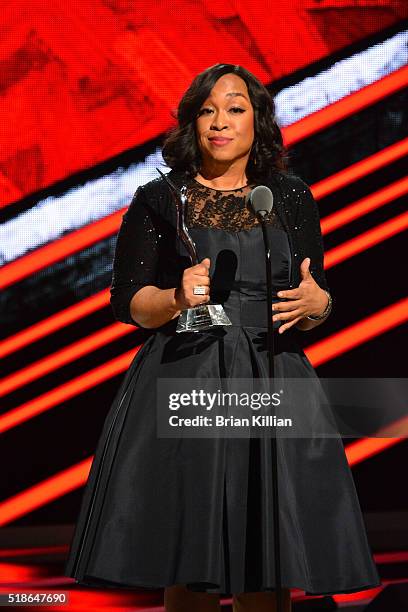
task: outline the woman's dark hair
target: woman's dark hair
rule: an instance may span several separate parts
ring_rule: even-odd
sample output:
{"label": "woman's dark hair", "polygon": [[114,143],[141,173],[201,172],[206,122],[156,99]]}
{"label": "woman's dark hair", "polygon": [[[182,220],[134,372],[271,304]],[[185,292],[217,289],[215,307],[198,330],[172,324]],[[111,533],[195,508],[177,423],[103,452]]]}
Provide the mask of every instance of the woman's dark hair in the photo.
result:
{"label": "woman's dark hair", "polygon": [[195,122],[202,103],[206,100],[218,79],[225,74],[233,73],[245,80],[254,112],[254,141],[246,170],[247,176],[250,181],[264,178],[274,170],[287,171],[287,153],[283,143],[282,135],[275,118],[275,103],[268,91],[254,75],[240,65],[218,63],[208,68],[196,76],[183,96],[173,116],[179,124],[167,133],[162,148],[162,156],[168,167],[177,170],[185,171],[191,178],[195,176],[201,167],[201,154],[196,137]]}

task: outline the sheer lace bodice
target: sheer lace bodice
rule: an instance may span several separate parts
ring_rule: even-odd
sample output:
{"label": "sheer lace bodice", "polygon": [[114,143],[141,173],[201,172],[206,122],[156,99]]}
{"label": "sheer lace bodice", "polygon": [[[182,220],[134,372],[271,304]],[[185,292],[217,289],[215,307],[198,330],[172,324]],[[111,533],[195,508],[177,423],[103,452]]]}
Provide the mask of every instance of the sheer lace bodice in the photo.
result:
{"label": "sheer lace bodice", "polygon": [[[250,184],[240,188],[229,190],[220,190],[211,188],[193,179],[188,184],[187,197],[188,201],[186,222],[188,227],[210,227],[235,232],[250,229],[260,224],[249,204],[245,204],[245,197],[256,185]],[[284,229],[274,207],[266,218],[266,223],[280,229]]]}
{"label": "sheer lace bodice", "polygon": [[[230,190],[218,190],[199,183],[194,179],[187,184],[187,224],[196,247],[199,261],[206,256],[210,259],[211,297],[216,303],[221,303],[233,324],[239,322],[250,326],[264,321],[266,310],[266,274],[264,262],[264,243],[261,225],[253,211],[250,203],[245,201],[247,195],[256,185],[250,185]],[[287,289],[290,281],[291,257],[288,237],[281,224],[279,216],[273,207],[266,220],[272,263],[272,295],[275,300],[277,291]]]}

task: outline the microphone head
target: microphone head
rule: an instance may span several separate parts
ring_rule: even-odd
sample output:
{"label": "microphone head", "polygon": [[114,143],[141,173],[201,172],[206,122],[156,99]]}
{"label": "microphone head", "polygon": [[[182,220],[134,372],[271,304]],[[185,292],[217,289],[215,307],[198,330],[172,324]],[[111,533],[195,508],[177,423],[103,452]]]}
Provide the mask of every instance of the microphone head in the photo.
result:
{"label": "microphone head", "polygon": [[256,216],[260,216],[263,217],[270,213],[273,207],[273,195],[272,191],[268,187],[263,185],[257,186],[247,194],[245,200],[247,204],[249,202]]}

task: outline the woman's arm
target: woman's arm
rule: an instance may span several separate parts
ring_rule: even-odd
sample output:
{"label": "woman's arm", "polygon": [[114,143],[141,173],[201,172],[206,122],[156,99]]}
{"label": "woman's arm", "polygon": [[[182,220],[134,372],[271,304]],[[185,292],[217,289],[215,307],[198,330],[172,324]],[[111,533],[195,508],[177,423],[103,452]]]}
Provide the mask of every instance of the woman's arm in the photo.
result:
{"label": "woman's arm", "polygon": [[142,327],[147,328],[155,328],[160,326],[177,317],[181,312],[181,308],[179,308],[177,297],[177,288],[161,289],[155,286],[143,286],[132,298],[130,304],[130,311],[132,319]]}
{"label": "woman's arm", "polygon": [[[205,257],[202,261],[195,265],[184,269],[180,285],[180,287],[162,290],[154,286],[146,286],[139,290],[132,298],[130,308],[133,319],[139,322],[141,326],[148,328],[153,328],[158,327],[179,316],[182,310],[194,307],[200,304],[204,304],[209,301],[210,285],[209,268],[210,270],[210,259]],[[194,288],[196,285],[205,286],[205,295],[194,295]]]}
{"label": "woman's arm", "polygon": [[[324,251],[318,207],[309,187],[298,177],[292,176],[292,188],[295,193],[297,214],[295,223],[296,241],[300,264],[300,283],[297,288],[278,292],[276,296],[288,299],[274,304],[273,321],[281,320],[282,322],[279,328],[279,334],[293,326],[302,331],[310,330],[324,322],[330,314],[331,308],[331,298],[326,294],[329,290],[324,269]],[[309,318],[322,315],[326,316],[315,321]]]}
{"label": "woman's arm", "polygon": [[[151,290],[161,291],[158,287],[159,249],[160,233],[157,229],[155,221],[155,212],[148,203],[142,185],[137,190],[127,210],[123,216],[116,242],[113,264],[112,281],[110,289],[110,301],[115,319],[122,322],[136,326],[140,324],[134,317],[135,312],[134,305],[140,300],[135,297],[143,289],[140,297],[147,296]],[[146,293],[147,286],[149,289]]]}
{"label": "woman's arm", "polygon": [[[324,248],[323,239],[321,231],[319,210],[310,188],[305,182],[298,178],[300,183],[301,193],[299,201],[298,218],[304,220],[300,231],[300,238],[304,252],[304,256],[311,258],[310,271],[319,288],[320,304],[320,310],[316,309],[312,315],[318,315],[323,313],[329,304],[329,298],[326,292],[330,293],[324,269]],[[331,311],[331,302],[330,307],[325,317],[318,320],[312,320],[304,317],[296,324],[296,328],[302,331],[307,331],[320,325],[326,321]]]}
{"label": "woman's arm", "polygon": [[[125,323],[146,328],[155,328],[163,325],[180,315],[182,310],[207,302],[209,298],[209,273],[210,261],[207,257],[201,262],[184,270],[180,287],[159,289],[160,240],[166,240],[166,232],[161,226],[159,215],[148,202],[142,185],[137,190],[123,218],[118,234],[115,249],[110,300],[115,319]],[[205,295],[193,295],[193,288],[196,284],[206,286]]]}
{"label": "woman's arm", "polygon": [[311,274],[310,269],[310,258],[305,258],[301,263],[300,268],[301,282],[297,288],[288,290],[278,291],[277,296],[280,298],[285,298],[285,301],[277,302],[273,305],[273,321],[282,321],[278,331],[282,333],[287,329],[294,326],[303,331],[310,329],[317,326],[326,319],[330,312],[331,308],[331,297],[327,290],[321,289]]}

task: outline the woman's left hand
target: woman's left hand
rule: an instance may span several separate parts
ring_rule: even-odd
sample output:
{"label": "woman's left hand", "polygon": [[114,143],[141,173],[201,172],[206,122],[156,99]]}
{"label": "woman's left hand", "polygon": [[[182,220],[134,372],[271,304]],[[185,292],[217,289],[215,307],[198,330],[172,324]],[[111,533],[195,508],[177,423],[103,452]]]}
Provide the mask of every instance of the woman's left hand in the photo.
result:
{"label": "woman's left hand", "polygon": [[278,297],[288,298],[288,301],[284,301],[275,303],[272,308],[274,313],[272,320],[275,321],[281,320],[286,322],[279,327],[279,333],[283,333],[287,329],[295,325],[302,319],[310,315],[318,315],[322,313],[327,305],[328,301],[327,295],[323,289],[321,289],[314,279],[309,270],[310,262],[310,258],[305,258],[302,262],[300,267],[301,279],[299,286],[295,289],[280,291],[277,294]]}

